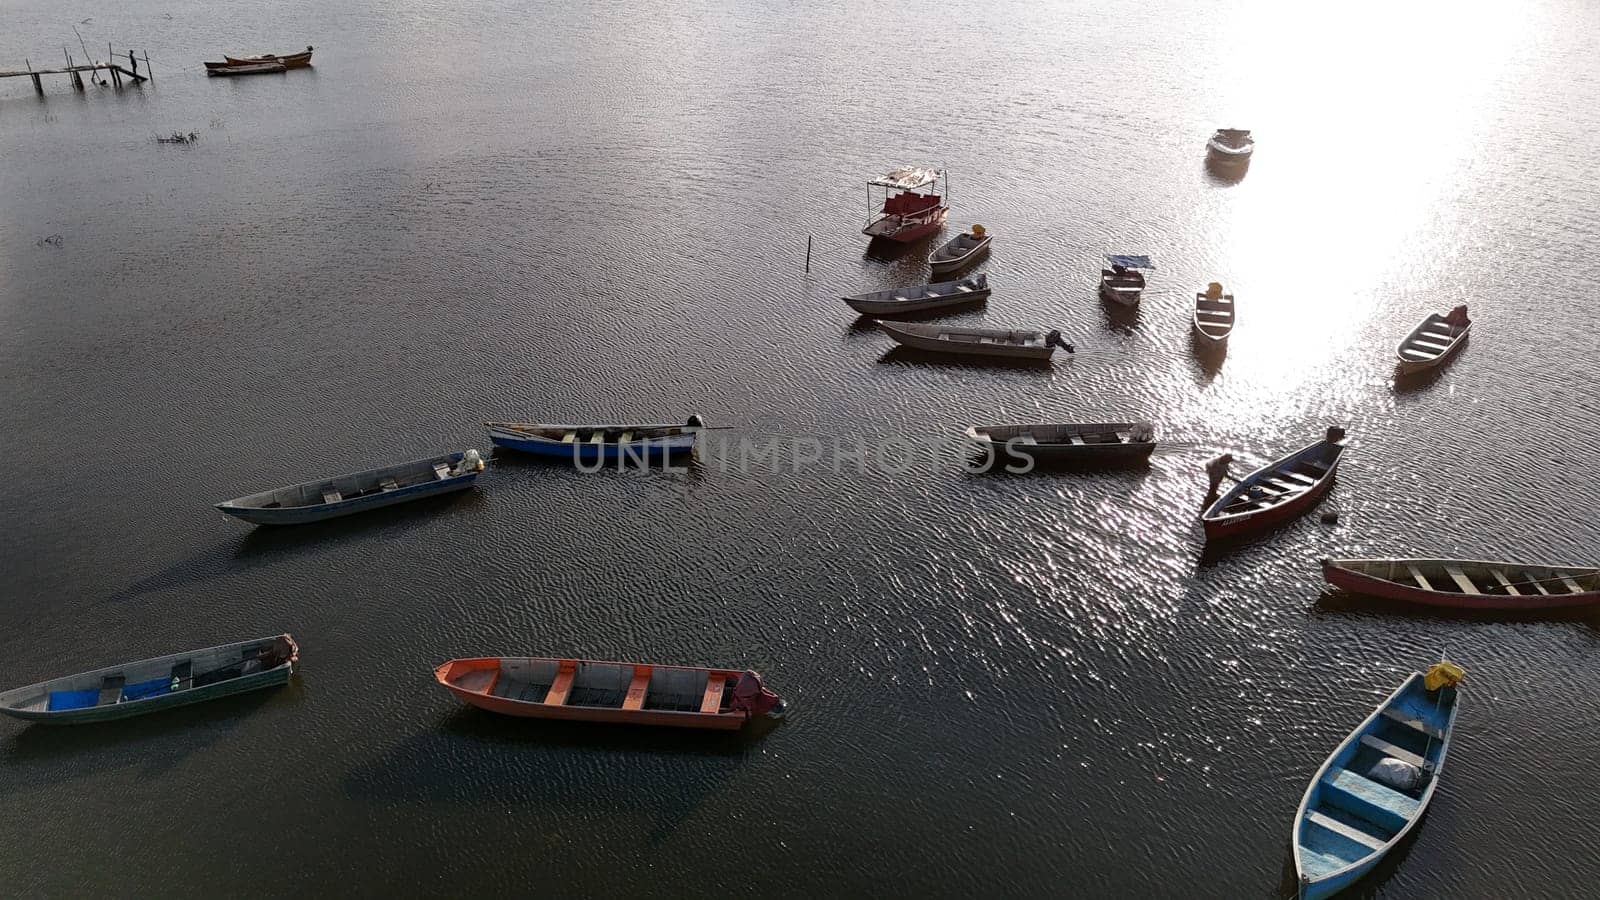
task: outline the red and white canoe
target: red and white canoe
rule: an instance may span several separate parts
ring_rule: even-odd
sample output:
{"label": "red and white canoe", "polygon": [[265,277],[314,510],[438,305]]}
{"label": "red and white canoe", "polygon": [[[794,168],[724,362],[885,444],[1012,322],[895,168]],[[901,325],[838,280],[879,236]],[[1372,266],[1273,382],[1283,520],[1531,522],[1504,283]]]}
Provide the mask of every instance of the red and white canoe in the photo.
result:
{"label": "red and white canoe", "polygon": [[758,716],[781,717],[785,707],[780,697],[764,687],[758,674],[748,671],[552,658],[516,658],[486,657],[451,660],[435,668],[435,679],[464,702],[492,712],[521,717],[727,730],[736,730]]}
{"label": "red and white canoe", "polygon": [[1201,514],[1207,539],[1227,539],[1247,532],[1273,527],[1296,517],[1315,505],[1331,486],[1345,446],[1344,429],[1333,426],[1323,439],[1252,472],[1221,496]]}
{"label": "red and white canoe", "polygon": [[1600,604],[1600,569],[1546,564],[1437,559],[1322,559],[1324,580],[1344,590],[1396,601],[1451,608],[1511,611],[1557,609]]}

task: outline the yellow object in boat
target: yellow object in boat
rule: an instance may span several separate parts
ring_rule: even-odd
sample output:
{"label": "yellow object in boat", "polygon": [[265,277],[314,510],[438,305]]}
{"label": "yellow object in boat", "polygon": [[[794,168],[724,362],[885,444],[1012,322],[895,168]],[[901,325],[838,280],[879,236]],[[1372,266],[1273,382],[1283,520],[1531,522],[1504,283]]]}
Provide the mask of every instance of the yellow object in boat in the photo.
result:
{"label": "yellow object in boat", "polygon": [[985,227],[980,224],[976,224],[972,226],[971,233],[973,236],[980,239],[984,237],[986,233]]}
{"label": "yellow object in boat", "polygon": [[1212,282],[1208,284],[1206,292],[1206,298],[1215,300],[1221,297],[1223,293],[1223,288],[1221,284],[1217,282]]}
{"label": "yellow object in boat", "polygon": [[1439,690],[1443,686],[1456,686],[1466,675],[1464,668],[1454,663],[1446,661],[1442,661],[1429,667],[1424,677],[1425,688],[1429,691]]}

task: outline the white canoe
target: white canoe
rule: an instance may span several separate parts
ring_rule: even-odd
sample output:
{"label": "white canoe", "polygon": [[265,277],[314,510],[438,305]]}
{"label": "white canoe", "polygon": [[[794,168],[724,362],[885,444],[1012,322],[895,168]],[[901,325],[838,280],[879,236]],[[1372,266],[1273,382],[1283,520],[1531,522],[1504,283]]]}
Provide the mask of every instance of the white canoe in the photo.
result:
{"label": "white canoe", "polygon": [[890,289],[843,297],[844,302],[860,313],[868,315],[890,315],[914,313],[957,306],[988,298],[992,292],[985,273],[979,273],[957,281],[942,282],[913,287]]}
{"label": "white canoe", "polygon": [[1463,304],[1460,308],[1460,321],[1452,322],[1447,314],[1431,313],[1401,341],[1397,349],[1398,368],[1403,375],[1423,371],[1441,364],[1455,354],[1467,340],[1471,327],[1471,320],[1466,317],[1466,308]]}
{"label": "white canoe", "polygon": [[908,347],[931,352],[976,356],[1047,361],[1058,345],[1070,353],[1073,346],[1063,342],[1059,331],[1049,331],[990,329],[927,324],[881,322],[880,326],[896,341]]}
{"label": "white canoe", "polygon": [[957,271],[970,265],[987,253],[992,239],[989,234],[976,235],[969,232],[963,232],[953,238],[933,253],[930,259],[930,264],[934,275],[945,274]]}
{"label": "white canoe", "polygon": [[1102,269],[1100,286],[1099,290],[1102,297],[1108,301],[1126,307],[1133,307],[1139,303],[1147,281],[1142,273],[1134,269],[1126,269],[1120,272],[1109,269]]}
{"label": "white canoe", "polygon": [[1220,345],[1228,340],[1236,321],[1234,298],[1231,293],[1222,293],[1219,286],[1205,292],[1197,292],[1195,309],[1192,316],[1193,329],[1202,340],[1211,344]]}

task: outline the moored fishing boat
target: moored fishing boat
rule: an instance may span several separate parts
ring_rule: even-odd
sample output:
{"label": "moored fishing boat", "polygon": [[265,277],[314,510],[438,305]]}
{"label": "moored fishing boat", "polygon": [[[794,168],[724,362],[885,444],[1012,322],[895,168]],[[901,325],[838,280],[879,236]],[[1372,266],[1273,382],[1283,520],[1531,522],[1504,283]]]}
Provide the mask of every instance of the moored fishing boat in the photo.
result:
{"label": "moored fishing boat", "polygon": [[1433,313],[1429,315],[1401,341],[1397,349],[1397,365],[1400,374],[1411,374],[1438,366],[1459,351],[1469,336],[1471,324],[1466,305],[1458,305],[1446,314]]}
{"label": "moored fishing boat", "polygon": [[988,253],[992,237],[982,225],[974,225],[971,230],[957,235],[936,250],[930,258],[930,266],[934,275],[950,274],[970,266]]}
{"label": "moored fishing boat", "polygon": [[1211,164],[1226,168],[1243,166],[1249,162],[1253,154],[1255,143],[1249,130],[1241,129],[1223,128],[1216,131],[1207,143],[1207,159]]}
{"label": "moored fishing boat", "polygon": [[753,671],[553,658],[486,657],[451,660],[435,668],[435,679],[465,703],[496,713],[520,717],[723,730],[735,730],[760,717],[778,718],[786,711],[783,701]]}
{"label": "moored fishing boat", "polygon": [[1442,662],[1411,676],[1337,747],[1313,777],[1298,807],[1292,840],[1301,900],[1320,900],[1347,888],[1367,873],[1411,831],[1427,809],[1442,773],[1459,708],[1458,685],[1465,673],[1458,665]]}
{"label": "moored fishing boat", "polygon": [[[224,56],[226,66],[240,66],[274,62],[282,64],[287,68],[298,68],[310,66],[314,48],[308,45],[304,51],[290,54],[279,55],[275,54],[263,54],[251,57],[238,58],[230,56]],[[207,68],[211,67],[214,63],[207,63]]]}
{"label": "moored fishing boat", "polygon": [[1323,439],[1252,472],[1223,494],[1201,514],[1207,539],[1222,539],[1278,525],[1301,514],[1316,504],[1331,486],[1346,443],[1344,428],[1330,427]]}
{"label": "moored fishing boat", "polygon": [[1038,463],[1059,462],[1129,462],[1147,460],[1157,443],[1154,428],[1149,422],[1128,423],[1082,423],[977,425],[966,428],[965,437],[993,459],[1003,459],[1001,451],[1012,456],[1031,459]]}
{"label": "moored fishing boat", "polygon": [[216,508],[227,515],[257,524],[303,524],[352,514],[469,488],[486,466],[478,451],[470,449],[462,453],[453,453],[250,494],[217,504]]}
{"label": "moored fishing boat", "polygon": [[988,298],[992,292],[986,273],[979,273],[957,281],[942,282],[913,287],[890,289],[843,297],[844,302],[860,313],[867,315],[899,315],[925,312],[968,304]]}
{"label": "moored fishing boat", "polygon": [[699,434],[707,428],[699,415],[693,415],[683,424],[594,424],[588,425],[485,422],[495,446],[543,456],[560,458],[578,462],[589,462],[630,459],[642,461],[693,451]]}
{"label": "moored fishing boat", "polygon": [[287,683],[298,660],[298,647],[289,634],[275,636],[153,658],[62,677],[0,693],[0,712],[20,719],[61,724],[76,724],[116,720]]}
{"label": "moored fishing boat", "polygon": [[1235,325],[1236,315],[1233,294],[1224,292],[1221,283],[1211,282],[1205,291],[1196,293],[1196,304],[1192,317],[1192,325],[1194,332],[1205,347],[1220,347],[1226,343]]}
{"label": "moored fishing boat", "polygon": [[263,62],[250,64],[238,65],[229,64],[213,68],[208,63],[206,75],[220,77],[232,77],[265,74],[282,73],[286,71],[286,67],[282,64],[277,62]]}
{"label": "moored fishing boat", "polygon": [[1401,602],[1440,607],[1481,610],[1518,611],[1569,608],[1600,604],[1600,568],[1542,564],[1442,559],[1322,559],[1321,564],[1325,580],[1344,590]]}
{"label": "moored fishing boat", "polygon": [[1126,307],[1133,307],[1140,302],[1147,280],[1140,270],[1154,268],[1148,255],[1107,255],[1105,259],[1109,268],[1102,268],[1099,289],[1101,297],[1110,302]]}
{"label": "moored fishing boat", "polygon": [[879,322],[881,328],[900,344],[916,349],[939,353],[1042,361],[1050,359],[1057,346],[1072,354],[1073,346],[1064,342],[1059,331],[1011,330],[948,326],[928,324]]}
{"label": "moored fishing boat", "polygon": [[[942,170],[917,167],[902,167],[868,181],[868,222],[861,232],[872,238],[907,243],[922,239],[939,230],[945,222],[950,208],[938,192],[940,180],[945,180],[945,193],[948,194],[948,183]],[[884,196],[880,208],[876,202],[874,188],[881,188]],[[933,192],[923,193],[922,188],[933,187]]]}

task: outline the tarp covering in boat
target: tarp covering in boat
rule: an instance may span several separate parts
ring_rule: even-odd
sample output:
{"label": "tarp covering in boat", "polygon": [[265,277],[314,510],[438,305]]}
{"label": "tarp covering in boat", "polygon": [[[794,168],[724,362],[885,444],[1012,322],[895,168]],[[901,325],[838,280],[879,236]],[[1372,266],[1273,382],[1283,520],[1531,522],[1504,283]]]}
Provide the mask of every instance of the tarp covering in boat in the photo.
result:
{"label": "tarp covering in boat", "polygon": [[915,167],[900,167],[868,182],[872,185],[904,190],[915,189],[934,182],[944,174],[938,169]]}
{"label": "tarp covering in boat", "polygon": [[53,691],[49,693],[48,707],[49,711],[71,710],[92,707],[98,704],[99,692],[98,688],[88,690],[64,691]]}
{"label": "tarp covering in boat", "polygon": [[122,690],[122,700],[127,701],[138,700],[170,692],[171,688],[171,679],[164,677],[160,677],[142,682],[125,685]]}
{"label": "tarp covering in boat", "polygon": [[1454,686],[1460,682],[1466,674],[1463,667],[1448,661],[1442,661],[1431,666],[1424,675],[1424,686],[1429,692],[1438,690],[1443,686]]}
{"label": "tarp covering in boat", "polygon": [[1148,255],[1116,254],[1109,254],[1104,257],[1110,265],[1120,265],[1126,268],[1135,269],[1155,269],[1153,263]]}

